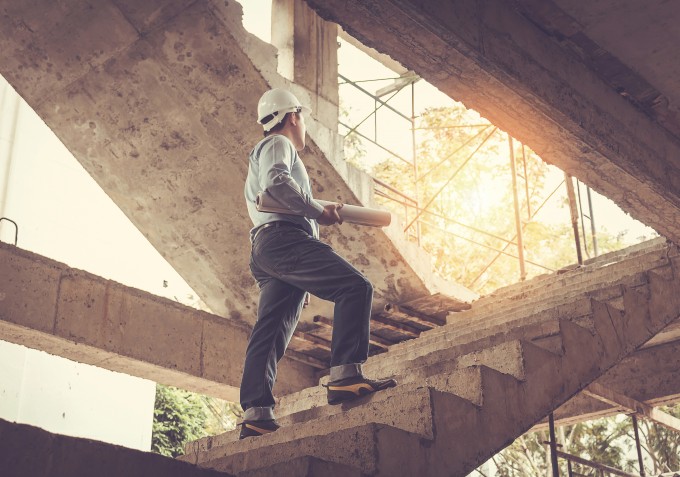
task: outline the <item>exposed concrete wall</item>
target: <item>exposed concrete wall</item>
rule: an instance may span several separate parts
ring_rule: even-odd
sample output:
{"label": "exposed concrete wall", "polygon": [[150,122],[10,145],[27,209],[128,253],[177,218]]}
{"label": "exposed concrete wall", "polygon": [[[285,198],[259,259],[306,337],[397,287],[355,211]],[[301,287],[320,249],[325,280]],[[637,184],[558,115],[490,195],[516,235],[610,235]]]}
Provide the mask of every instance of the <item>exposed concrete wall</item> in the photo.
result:
{"label": "exposed concrete wall", "polygon": [[86,439],[56,435],[35,427],[0,420],[0,467],[3,477],[88,477],[95,475],[102,477],[152,477],[156,476],[171,477],[216,477],[229,475],[224,473],[199,468],[174,459],[151,453],[139,451]]}
{"label": "exposed concrete wall", "polygon": [[[244,208],[242,191],[249,149],[261,138],[261,128],[254,122],[257,100],[268,87],[289,84],[276,72],[275,49],[243,31],[240,5],[235,2],[174,0],[157,0],[140,5],[132,1],[103,1],[95,8],[83,0],[58,5],[45,0],[29,4],[17,1],[4,2],[0,19],[0,39],[5,46],[0,53],[0,71],[54,131],[97,182],[217,315],[253,324],[258,291],[248,269],[250,221]],[[375,286],[375,306],[416,298],[431,292],[425,276],[409,265],[383,231],[348,224],[324,229],[323,238],[372,280]],[[360,203],[351,189],[323,154],[338,154],[340,139],[330,133],[329,148],[320,150],[312,141],[304,156],[317,197],[351,203]],[[293,88],[301,100],[321,109],[332,103],[300,87]],[[315,299],[302,319],[318,314],[331,315],[331,304]],[[314,142],[325,135],[314,132],[324,128],[310,124],[309,131]],[[474,295],[458,286],[444,292]]]}
{"label": "exposed concrete wall", "polygon": [[[249,330],[247,326],[118,284],[5,244],[0,243],[0,339],[38,349],[73,360],[238,402],[238,391]],[[279,394],[286,394],[315,384],[314,369],[284,357],[277,383]]]}
{"label": "exposed concrete wall", "polygon": [[380,1],[307,1],[326,20],[338,22],[345,30],[368,45],[393,57],[454,98],[479,111],[494,123],[531,147],[546,160],[559,166],[613,200],[631,215],[676,241],[680,236],[680,141],[607,84],[572,51],[563,48],[505,1],[421,2],[408,0]]}

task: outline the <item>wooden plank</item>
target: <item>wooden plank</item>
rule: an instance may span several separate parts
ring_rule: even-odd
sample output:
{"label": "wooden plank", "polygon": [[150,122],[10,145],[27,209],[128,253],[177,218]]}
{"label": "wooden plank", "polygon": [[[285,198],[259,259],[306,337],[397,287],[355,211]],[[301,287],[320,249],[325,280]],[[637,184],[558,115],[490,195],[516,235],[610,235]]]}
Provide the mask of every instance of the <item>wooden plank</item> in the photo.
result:
{"label": "wooden plank", "polygon": [[371,320],[377,323],[381,326],[387,329],[394,331],[412,338],[416,338],[420,335],[420,331],[408,325],[396,322],[384,316],[376,314],[372,316]]}
{"label": "wooden plank", "polygon": [[286,350],[286,356],[292,359],[308,365],[318,369],[325,370],[330,368],[329,364],[324,362],[321,360],[291,349]]}
{"label": "wooden plank", "polygon": [[[393,343],[388,340],[378,336],[371,334],[369,338],[369,343],[379,348],[387,350]],[[321,324],[329,328],[332,328],[333,320],[324,316],[320,315],[313,316],[313,322]]]}
{"label": "wooden plank", "polygon": [[293,336],[312,343],[317,347],[329,352],[330,354],[331,348],[331,343],[325,339],[312,334],[296,330],[295,329]]}
{"label": "wooden plank", "polygon": [[392,316],[417,323],[431,329],[435,327],[444,325],[446,322],[445,318],[435,316],[431,316],[420,313],[405,306],[401,306],[393,304],[388,304],[384,306],[385,312],[380,314],[388,317]]}

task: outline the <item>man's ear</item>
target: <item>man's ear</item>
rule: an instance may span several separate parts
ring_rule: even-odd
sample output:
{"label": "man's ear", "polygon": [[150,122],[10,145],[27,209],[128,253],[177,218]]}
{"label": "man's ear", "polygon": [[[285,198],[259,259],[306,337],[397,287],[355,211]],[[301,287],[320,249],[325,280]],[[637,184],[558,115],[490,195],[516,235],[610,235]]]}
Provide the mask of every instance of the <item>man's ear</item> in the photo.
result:
{"label": "man's ear", "polygon": [[299,113],[298,113],[293,112],[288,114],[289,118],[289,123],[290,121],[291,126],[297,126],[297,125],[299,121]]}

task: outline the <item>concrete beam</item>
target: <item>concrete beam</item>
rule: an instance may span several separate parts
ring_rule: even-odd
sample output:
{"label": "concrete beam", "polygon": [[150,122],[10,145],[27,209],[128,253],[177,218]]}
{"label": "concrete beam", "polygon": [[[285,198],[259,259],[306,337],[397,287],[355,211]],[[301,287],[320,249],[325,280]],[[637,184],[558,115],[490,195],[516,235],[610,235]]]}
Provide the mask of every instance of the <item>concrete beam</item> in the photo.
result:
{"label": "concrete beam", "polygon": [[610,198],[634,217],[674,240],[680,240],[680,141],[632,102],[619,94],[571,50],[562,47],[539,27],[517,11],[511,2],[500,0],[472,0],[459,2],[403,0],[308,0],[309,4],[325,19],[339,23],[347,32],[369,46],[389,55],[454,98],[477,110],[495,124],[534,149],[543,159],[558,166]]}
{"label": "concrete beam", "polygon": [[[556,421],[559,425],[569,425],[585,421],[629,412],[634,403],[641,403],[646,406],[657,407],[680,402],[680,378],[677,371],[680,366],[680,339],[663,345],[638,350],[597,380],[595,389],[605,389],[618,396],[626,396],[629,400],[625,402],[617,402],[612,398],[610,403],[588,395],[584,392],[578,394],[554,412]],[[534,430],[547,428],[547,421],[535,425]]]}
{"label": "concrete beam", "polygon": [[[238,401],[238,392],[249,331],[248,326],[127,287],[0,242],[0,339],[22,345],[81,362],[232,401]],[[287,394],[316,384],[314,368],[284,357],[277,383],[279,394]]]}
{"label": "concrete beam", "polygon": [[409,70],[389,56],[365,45],[350,35],[341,28],[339,28],[339,37],[348,43],[377,61],[400,76],[405,75],[410,72]]}
{"label": "concrete beam", "polygon": [[124,475],[130,477],[154,476],[177,477],[225,477],[229,475],[209,469],[202,469],[178,460],[156,454],[91,440],[54,434],[32,426],[0,420],[0,467],[3,477],[55,477],[59,476],[80,477],[88,477],[95,475],[102,477],[115,477]]}
{"label": "concrete beam", "polygon": [[674,431],[680,431],[680,419],[653,407],[647,404],[633,399],[623,394],[618,393],[594,382],[583,391],[584,394],[613,406],[621,406],[630,412],[646,418],[667,428]]}

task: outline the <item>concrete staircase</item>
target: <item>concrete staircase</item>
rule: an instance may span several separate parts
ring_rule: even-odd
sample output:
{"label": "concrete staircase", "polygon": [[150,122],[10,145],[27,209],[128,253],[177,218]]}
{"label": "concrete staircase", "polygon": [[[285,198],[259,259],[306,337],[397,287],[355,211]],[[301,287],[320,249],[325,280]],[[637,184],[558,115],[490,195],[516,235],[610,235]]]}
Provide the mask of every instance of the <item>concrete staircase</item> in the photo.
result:
{"label": "concrete staircase", "polygon": [[420,338],[391,347],[390,352],[371,358],[364,368],[370,376],[396,376],[400,384],[395,388],[340,406],[327,406],[323,387],[310,388],[282,398],[276,411],[283,426],[277,433],[238,442],[237,431],[188,444],[183,461],[237,475],[386,475],[464,476],[638,348],[680,316],[680,258],[674,246],[657,241],[613,264],[602,262],[509,287],[474,304],[471,310],[457,314],[448,325],[423,334]]}

